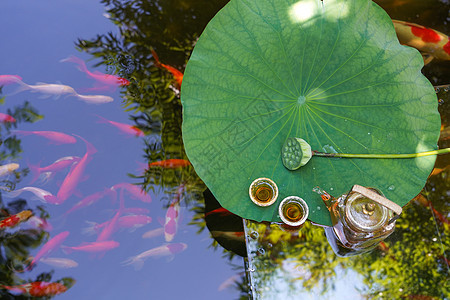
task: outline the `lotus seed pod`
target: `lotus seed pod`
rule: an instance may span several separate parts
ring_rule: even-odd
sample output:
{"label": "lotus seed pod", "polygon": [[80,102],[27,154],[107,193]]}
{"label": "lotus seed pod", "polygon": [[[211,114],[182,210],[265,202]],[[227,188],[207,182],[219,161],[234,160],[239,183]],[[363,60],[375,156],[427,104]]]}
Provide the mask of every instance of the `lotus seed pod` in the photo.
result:
{"label": "lotus seed pod", "polygon": [[287,139],[282,147],[282,160],[283,164],[287,169],[291,170],[295,170],[306,164],[312,157],[312,153],[310,145],[304,140],[300,138],[291,137]]}

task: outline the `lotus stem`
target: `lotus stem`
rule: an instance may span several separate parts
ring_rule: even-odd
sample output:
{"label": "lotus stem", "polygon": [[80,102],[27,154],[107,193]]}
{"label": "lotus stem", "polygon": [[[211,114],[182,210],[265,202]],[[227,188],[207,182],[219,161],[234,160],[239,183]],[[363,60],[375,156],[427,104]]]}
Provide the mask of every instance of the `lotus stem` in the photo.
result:
{"label": "lotus stem", "polygon": [[416,153],[404,154],[360,154],[338,153],[325,153],[316,151],[312,151],[313,156],[326,157],[351,158],[366,158],[373,159],[371,158],[382,159],[399,159],[414,158],[427,156],[443,154],[450,153],[450,148],[445,148],[443,149]]}

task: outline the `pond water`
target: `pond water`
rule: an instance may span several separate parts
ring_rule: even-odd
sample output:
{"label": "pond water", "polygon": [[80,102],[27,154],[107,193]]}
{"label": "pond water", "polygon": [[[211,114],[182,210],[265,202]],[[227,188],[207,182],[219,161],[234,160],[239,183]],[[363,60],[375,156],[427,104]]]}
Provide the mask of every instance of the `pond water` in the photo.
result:
{"label": "pond water", "polygon": [[[196,40],[207,23],[227,1],[181,0],[130,1],[108,0],[16,1],[4,0],[0,13],[2,37],[0,75],[16,75],[0,78],[0,112],[14,116],[16,123],[4,122],[1,126],[0,165],[18,163],[20,168],[0,178],[0,217],[4,218],[29,209],[35,215],[16,226],[0,231],[0,299],[27,299],[25,291],[31,293],[25,283],[48,282],[64,284],[68,289],[55,285],[39,294],[36,290],[31,298],[45,298],[51,288],[62,299],[227,299],[248,298],[275,299],[284,291],[290,291],[284,299],[299,299],[299,289],[305,299],[327,298],[346,299],[344,283],[352,282],[352,296],[384,299],[448,299],[449,251],[448,227],[450,188],[448,155],[438,159],[434,173],[421,195],[406,207],[404,217],[398,220],[398,229],[383,246],[366,255],[349,260],[336,257],[319,227],[310,230],[301,238],[277,229],[259,228],[260,240],[247,237],[250,266],[239,256],[222,248],[210,235],[222,242],[238,243],[229,247],[244,256],[242,226],[238,217],[230,227],[205,222],[203,192],[206,188],[187,161],[181,137],[181,107],[178,82],[167,68],[171,66],[182,71]],[[392,18],[423,24],[449,34],[449,1],[382,1],[375,1],[387,9]],[[449,62],[433,61],[423,71],[434,85],[449,84]],[[448,126],[450,93],[443,89],[438,93],[443,124]],[[250,267],[252,288],[244,283]],[[438,146],[449,147],[448,133]],[[277,285],[278,289],[257,289]],[[264,237],[271,236],[269,247]],[[154,60],[157,53],[161,62]]]}

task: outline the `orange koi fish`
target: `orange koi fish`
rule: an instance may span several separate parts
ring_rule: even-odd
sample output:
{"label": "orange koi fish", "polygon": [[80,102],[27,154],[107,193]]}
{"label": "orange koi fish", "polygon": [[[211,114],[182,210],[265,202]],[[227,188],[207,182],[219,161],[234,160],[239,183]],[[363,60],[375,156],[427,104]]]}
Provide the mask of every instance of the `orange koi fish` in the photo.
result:
{"label": "orange koi fish", "polygon": [[173,257],[175,253],[179,253],[183,251],[187,248],[187,244],[183,243],[172,243],[174,244],[169,244],[150,249],[135,256],[133,256],[122,262],[122,265],[126,266],[129,265],[133,265],[136,270],[141,269],[144,263],[145,259],[152,257],[156,258],[166,256]]}
{"label": "orange koi fish", "polygon": [[64,231],[55,236],[45,243],[30,263],[27,268],[27,270],[31,270],[34,266],[40,259],[48,256],[60,246],[68,236],[70,234],[69,231]]}
{"label": "orange koi fish", "polygon": [[33,131],[14,130],[12,133],[26,136],[31,135],[35,135],[43,137],[51,141],[51,143],[58,145],[63,144],[71,144],[76,143],[76,139],[72,136],[64,133],[52,131]]}
{"label": "orange koi fish", "polygon": [[133,126],[128,124],[112,121],[107,119],[101,116],[97,115],[99,119],[99,123],[111,124],[111,125],[116,127],[117,128],[122,132],[128,135],[141,137],[145,135],[143,131],[135,126]]}
{"label": "orange koi fish", "polygon": [[114,89],[118,86],[127,86],[131,83],[127,79],[119,77],[115,75],[101,73],[100,71],[90,72],[87,68],[85,62],[81,59],[72,55],[67,58],[59,61],[62,62],[70,62],[74,63],[78,65],[78,69],[83,72],[89,77],[90,77],[99,83],[94,87],[89,90],[95,90]]}
{"label": "orange koi fish", "polygon": [[67,287],[61,283],[55,282],[51,282],[38,281],[14,286],[0,285],[0,288],[8,290],[12,292],[27,295],[33,297],[48,297],[57,295],[63,293],[67,291]]}
{"label": "orange koi fish", "polygon": [[448,36],[438,31],[417,24],[396,20],[392,20],[399,40],[401,44],[413,47],[424,53],[430,54],[433,57],[444,60],[450,60],[450,41]]}
{"label": "orange koi fish", "polygon": [[32,211],[28,210],[24,210],[14,215],[12,215],[0,221],[0,229],[11,228],[12,228],[18,225],[19,223],[27,221],[33,214]]}
{"label": "orange koi fish", "polygon": [[377,247],[381,250],[379,251],[385,252],[389,251],[390,248],[389,247],[384,241],[381,241],[378,245]]}
{"label": "orange koi fish", "polygon": [[149,167],[160,167],[170,169],[180,168],[188,166],[192,164],[187,160],[183,159],[165,159],[167,160],[157,161],[153,162],[148,164]]}
{"label": "orange koi fish", "polygon": [[4,113],[0,113],[0,122],[5,123],[12,123],[16,122],[16,119],[13,117],[9,115]]}
{"label": "orange koi fish", "polygon": [[4,165],[0,166],[0,177],[8,174],[11,173],[16,170],[20,167],[19,164],[15,163],[11,163]]}
{"label": "orange koi fish", "polygon": [[244,232],[240,232],[222,231],[211,231],[211,234],[213,238],[222,238],[236,241],[241,242],[245,242]]}
{"label": "orange koi fish", "polygon": [[158,56],[154,50],[151,50],[152,55],[155,60],[155,65],[159,68],[163,68],[170,72],[172,74],[178,85],[178,88],[180,88],[182,84],[183,77],[183,73],[171,66],[167,65],[161,63]]}
{"label": "orange koi fish", "polygon": [[210,215],[217,214],[220,216],[224,216],[233,215],[231,212],[226,209],[222,207],[220,207],[218,208],[213,210],[205,213],[205,217],[206,217]]}
{"label": "orange koi fish", "polygon": [[17,83],[17,82],[22,80],[22,77],[21,77],[17,75],[0,75],[0,86],[8,85],[10,84]]}
{"label": "orange koi fish", "polygon": [[78,163],[73,165],[70,170],[68,174],[61,185],[59,190],[57,194],[58,204],[62,203],[68,198],[72,195],[83,176],[87,165],[92,159],[93,154],[97,152],[93,145],[83,138],[79,136],[77,136],[85,142],[86,146],[86,152],[85,154]]}

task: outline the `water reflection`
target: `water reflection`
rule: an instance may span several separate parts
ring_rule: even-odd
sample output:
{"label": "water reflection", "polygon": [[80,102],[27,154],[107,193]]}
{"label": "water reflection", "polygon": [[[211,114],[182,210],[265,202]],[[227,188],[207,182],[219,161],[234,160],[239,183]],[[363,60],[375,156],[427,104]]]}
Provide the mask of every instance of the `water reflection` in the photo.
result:
{"label": "water reflection", "polygon": [[[11,201],[5,204],[0,193],[0,259],[1,263],[0,282],[0,295],[2,299],[15,299],[19,295],[35,297],[45,297],[63,293],[74,284],[74,279],[69,277],[62,278],[56,281],[52,279],[52,273],[42,273],[34,279],[24,280],[15,274],[24,270],[23,266],[27,264],[30,270],[39,258],[44,255],[44,249],[34,257],[29,256],[31,249],[40,246],[48,236],[47,230],[51,228],[46,221],[49,216],[43,207],[39,206],[33,209],[29,207],[26,201],[19,199]],[[16,121],[12,122],[5,122],[1,125],[0,138],[1,144],[0,161],[7,171],[2,172],[1,190],[12,191],[15,187],[30,171],[26,168],[20,168],[19,164],[14,163],[4,164],[6,162],[17,160],[19,155],[22,151],[20,140],[11,134],[13,128],[24,122],[33,123],[43,117],[26,101],[23,105],[16,106],[13,110],[8,109],[8,114]],[[53,248],[55,241],[50,240],[45,244],[50,253]],[[2,104],[6,98],[2,97]],[[68,233],[64,234],[66,238]]]}

